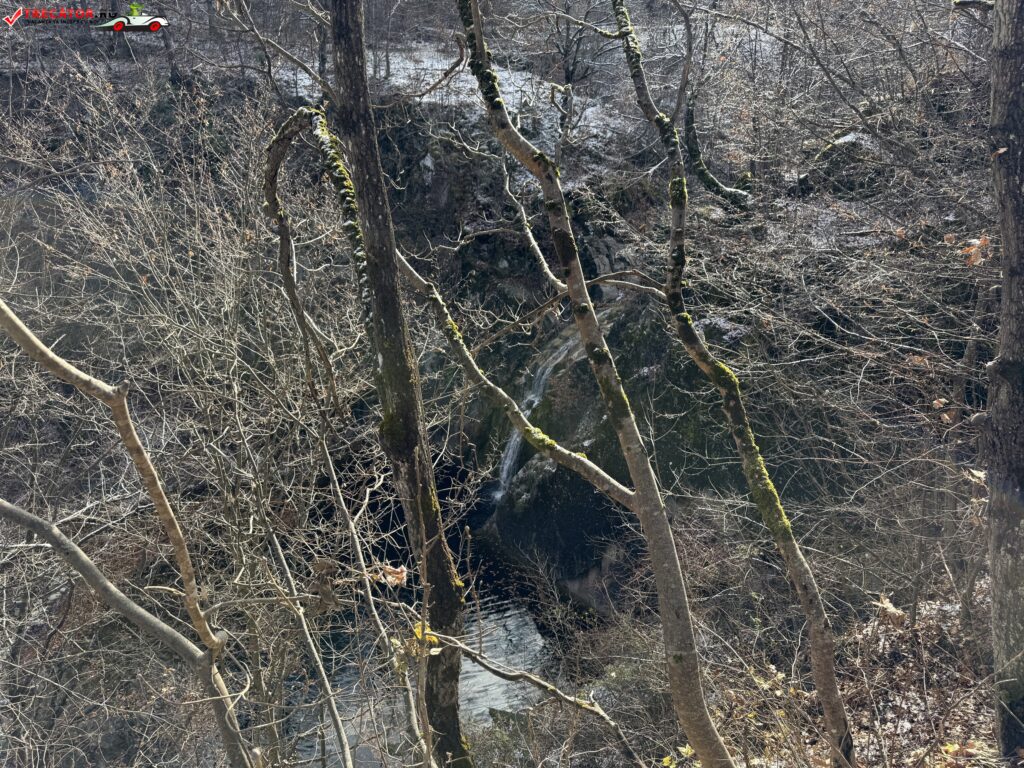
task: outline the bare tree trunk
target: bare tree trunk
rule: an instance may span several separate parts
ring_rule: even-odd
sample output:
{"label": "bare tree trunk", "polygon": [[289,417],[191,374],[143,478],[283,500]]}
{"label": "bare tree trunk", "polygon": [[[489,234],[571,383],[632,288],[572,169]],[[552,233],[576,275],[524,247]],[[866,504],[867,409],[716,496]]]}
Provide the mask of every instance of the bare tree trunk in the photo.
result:
{"label": "bare tree trunk", "polygon": [[[340,141],[327,130],[325,113],[308,107],[301,107],[284,122],[268,146],[263,188],[266,202],[265,210],[279,238],[279,263],[286,292],[305,344],[315,343],[321,358],[333,401],[338,403],[329,356],[320,339],[321,332],[304,311],[295,280],[291,226],[278,192],[280,170],[292,142],[305,129],[310,128],[318,142],[322,161],[335,187],[347,234],[354,253],[363,259],[364,245],[352,183],[341,154]],[[322,440],[321,445],[335,502],[348,527],[358,572],[361,576],[364,595],[370,612],[393,669],[402,681],[410,722],[410,733],[425,763],[429,762],[430,749],[420,727],[416,704],[408,680],[408,673],[397,657],[374,603],[374,595],[359,536],[341,491],[326,442]],[[348,765],[351,760],[345,747],[343,759]],[[340,718],[332,711],[331,716],[340,728]],[[307,365],[311,365],[313,360],[306,349]],[[287,564],[282,560],[280,564],[284,570]],[[345,744],[344,738],[339,737],[340,743]]]}
{"label": "bare tree trunk", "polygon": [[[855,750],[846,710],[838,685],[835,666],[835,643],[822,598],[809,565],[803,555],[761,455],[745,409],[739,381],[732,371],[713,355],[697,332],[685,305],[682,292],[682,278],[686,264],[685,223],[688,198],[679,134],[670,118],[658,109],[652,97],[643,65],[641,49],[623,0],[612,0],[618,32],[622,39],[625,56],[641,111],[658,132],[665,150],[671,174],[669,189],[671,220],[669,263],[664,291],[677,333],[689,355],[721,395],[724,412],[741,459],[742,469],[755,505],[778,547],[808,623],[812,673],[822,706],[832,751],[832,762],[837,768],[856,767]],[[730,201],[739,206],[741,197]]]}
{"label": "bare tree trunk", "polygon": [[484,38],[479,5],[476,0],[458,0],[458,7],[467,38],[471,70],[476,77],[492,130],[503,146],[539,182],[544,198],[556,259],[565,282],[576,327],[599,387],[611,425],[615,431],[635,489],[629,507],[641,521],[656,583],[659,611],[663,628],[667,669],[675,712],[681,726],[703,765],[709,768],[732,768],[733,762],[708,711],[686,586],[660,489],[612,356],[607,346],[587,288],[556,164],[526,139],[512,124],[499,91],[498,82]]}
{"label": "bare tree trunk", "polygon": [[997,701],[997,736],[1003,756],[1015,758],[1024,747],[1024,85],[1024,8],[1019,0],[997,0],[994,10],[991,62],[992,92],[990,128],[994,186],[998,204],[1002,251],[1002,286],[997,358],[988,366],[990,384],[987,421],[982,444],[988,471],[994,660]]}
{"label": "bare tree trunk", "polygon": [[[423,422],[420,383],[401,302],[395,240],[366,79],[362,0],[334,0],[331,5],[334,76],[345,105],[336,113],[340,137],[352,175],[364,252],[355,254],[361,287],[366,293],[367,327],[377,359],[376,381],[383,414],[380,430],[382,445],[392,465],[396,485],[404,507],[410,541],[430,597],[424,612],[432,628],[445,635],[460,636],[463,626],[463,591],[446,539],[433,474],[433,468]],[[435,750],[440,762],[466,768],[473,765],[460,728],[458,690],[461,656],[457,648],[446,647],[428,658],[425,693]]]}

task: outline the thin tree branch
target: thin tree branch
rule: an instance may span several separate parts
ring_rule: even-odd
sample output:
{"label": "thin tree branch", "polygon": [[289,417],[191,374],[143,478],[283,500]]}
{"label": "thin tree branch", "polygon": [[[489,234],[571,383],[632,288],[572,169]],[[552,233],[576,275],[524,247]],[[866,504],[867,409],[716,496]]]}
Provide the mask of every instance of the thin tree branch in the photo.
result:
{"label": "thin tree branch", "polygon": [[224,745],[232,765],[238,768],[255,768],[254,755],[246,746],[231,704],[231,699],[217,670],[213,652],[209,650],[205,652],[169,625],[145,609],[118,589],[102,572],[81,548],[54,524],[0,498],[0,517],[20,526],[49,544],[53,551],[78,573],[104,604],[179,657],[197,676],[210,697]]}
{"label": "thin tree branch", "polygon": [[440,642],[457,648],[468,658],[482,668],[501,679],[511,682],[524,682],[557,699],[573,706],[602,722],[615,736],[624,757],[637,768],[646,768],[647,764],[636,753],[622,729],[607,713],[598,702],[567,694],[553,684],[540,677],[525,671],[510,668],[491,659],[454,638],[431,632],[431,636],[436,636]]}
{"label": "thin tree branch", "polygon": [[113,387],[82,371],[55,353],[28,329],[4,301],[0,299],[0,326],[25,353],[59,379],[73,386],[84,394],[99,400],[111,409],[113,421],[139,475],[171,544],[184,586],[184,601],[193,626],[208,649],[216,656],[222,648],[224,641],[213,632],[201,608],[195,572],[189,551],[176,516],[164,491],[157,471],[137,434],[127,406],[128,383],[123,382]]}

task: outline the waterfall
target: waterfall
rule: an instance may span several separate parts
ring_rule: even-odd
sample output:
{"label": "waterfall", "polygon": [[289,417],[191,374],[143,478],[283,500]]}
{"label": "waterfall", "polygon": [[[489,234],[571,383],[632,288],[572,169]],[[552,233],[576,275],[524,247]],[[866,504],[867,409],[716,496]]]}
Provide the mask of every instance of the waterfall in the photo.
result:
{"label": "waterfall", "polygon": [[[567,356],[573,347],[578,345],[579,339],[574,333],[570,338],[555,350],[537,369],[533,377],[530,390],[519,407],[528,418],[542,399],[549,379],[554,370]],[[515,472],[524,437],[518,430],[513,428],[502,454],[499,466],[498,486],[493,495],[495,504],[502,499]]]}

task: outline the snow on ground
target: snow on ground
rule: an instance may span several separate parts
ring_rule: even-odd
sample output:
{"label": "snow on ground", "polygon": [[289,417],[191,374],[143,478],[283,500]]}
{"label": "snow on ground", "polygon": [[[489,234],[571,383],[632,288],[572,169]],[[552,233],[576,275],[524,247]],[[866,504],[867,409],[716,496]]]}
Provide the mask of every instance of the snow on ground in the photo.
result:
{"label": "snow on ground", "polygon": [[[455,53],[435,44],[422,43],[406,45],[390,52],[387,58],[381,53],[368,54],[368,67],[372,90],[386,98],[409,96],[421,103],[457,112],[464,119],[467,108],[483,110],[475,78],[466,66],[428,93],[422,94],[436,84],[455,61]],[[551,92],[556,83],[524,70],[495,64],[502,96],[512,116],[523,115],[523,128],[546,151],[551,151],[559,131],[559,112],[551,103]],[[631,129],[639,118],[611,109],[606,101],[578,98],[573,134],[577,138],[607,141]],[[321,97],[319,87],[306,72],[287,62],[279,62],[274,69],[279,85],[293,96],[316,101]]]}

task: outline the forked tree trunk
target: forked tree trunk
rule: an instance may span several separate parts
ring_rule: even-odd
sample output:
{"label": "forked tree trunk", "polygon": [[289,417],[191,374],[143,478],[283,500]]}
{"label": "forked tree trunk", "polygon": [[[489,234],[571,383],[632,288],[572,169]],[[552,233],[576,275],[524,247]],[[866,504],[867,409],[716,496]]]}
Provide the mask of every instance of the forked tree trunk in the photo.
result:
{"label": "forked tree trunk", "polygon": [[[643,64],[642,53],[624,0],[612,0],[612,6],[638,104],[643,114],[657,131],[662,142],[671,175],[669,186],[670,211],[669,265],[664,289],[677,334],[688,354],[722,397],[723,409],[741,460],[742,469],[755,505],[778,548],[807,620],[812,674],[822,707],[830,744],[832,764],[838,768],[854,768],[856,764],[855,750],[848,718],[838,685],[835,666],[835,643],[822,598],[809,565],[803,555],[761,455],[745,409],[740,383],[732,371],[714,356],[696,330],[683,300],[682,279],[686,264],[685,222],[688,198],[682,152],[678,132],[670,118],[658,110],[651,94]],[[742,199],[737,197],[731,201],[738,206]]]}
{"label": "forked tree trunk", "polygon": [[655,580],[660,618],[662,622],[668,676],[675,714],[704,768],[733,768],[734,764],[710,716],[703,689],[701,665],[698,654],[686,586],[661,491],[613,359],[606,344],[586,284],[556,164],[528,141],[513,125],[500,94],[498,81],[485,43],[478,0],[456,0],[466,36],[471,69],[478,82],[493,133],[508,152],[536,179],[542,191],[557,262],[566,285],[576,327],[599,388],[611,426],[615,430],[634,488],[627,507],[640,519]]}
{"label": "forked tree trunk", "polygon": [[[365,251],[354,254],[365,304],[367,328],[376,358],[376,386],[382,409],[381,442],[391,464],[397,489],[404,508],[410,542],[424,583],[429,585],[429,600],[425,610],[430,627],[445,635],[460,636],[463,626],[463,591],[446,540],[423,421],[420,382],[401,301],[395,239],[366,80],[362,0],[333,0],[331,8],[335,84],[345,104],[337,112],[337,125],[352,178]],[[428,657],[425,696],[435,753],[440,763],[467,768],[473,765],[460,729],[458,689],[461,655],[457,648],[444,646],[438,654]]]}
{"label": "forked tree trunk", "polygon": [[1019,0],[996,0],[991,55],[992,90],[990,134],[995,193],[998,204],[1002,252],[1002,286],[997,358],[988,366],[990,384],[987,421],[982,444],[988,471],[994,662],[996,683],[997,737],[1004,757],[1017,757],[1024,748],[1024,7]]}

